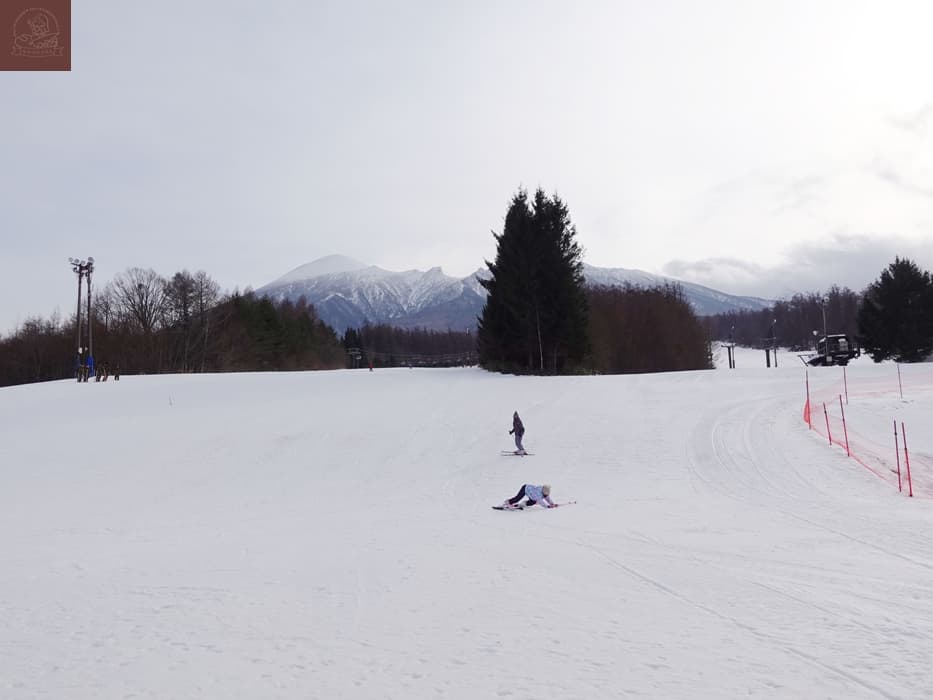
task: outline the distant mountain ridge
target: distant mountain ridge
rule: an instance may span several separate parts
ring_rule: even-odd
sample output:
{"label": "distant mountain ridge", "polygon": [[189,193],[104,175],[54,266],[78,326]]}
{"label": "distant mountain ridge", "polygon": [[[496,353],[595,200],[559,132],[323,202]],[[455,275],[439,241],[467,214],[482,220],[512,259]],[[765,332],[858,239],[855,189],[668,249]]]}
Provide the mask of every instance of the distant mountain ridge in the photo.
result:
{"label": "distant mountain ridge", "polygon": [[[464,278],[446,276],[439,266],[426,271],[412,270],[393,272],[341,255],[331,255],[298,267],[256,290],[257,294],[279,301],[287,299],[293,301],[303,296],[314,306],[321,319],[340,333],[365,325],[383,323],[404,328],[424,328],[436,330],[474,330],[487,294],[476,278],[489,276],[485,267]],[[707,287],[641,271],[621,268],[599,268],[584,264],[584,275],[588,284],[614,286],[627,284],[650,287],[666,284],[676,284],[682,287],[688,300],[698,315],[709,315],[734,310],[755,310],[770,306],[772,302],[761,298],[730,295]]]}
{"label": "distant mountain ridge", "polygon": [[698,284],[684,281],[673,278],[633,269],[619,268],[600,268],[584,264],[584,274],[588,285],[618,286],[627,283],[635,286],[652,287],[667,284],[675,284],[682,288],[687,299],[697,315],[706,316],[729,312],[746,310],[753,311],[763,309],[773,305],[775,301],[757,297],[733,295]]}

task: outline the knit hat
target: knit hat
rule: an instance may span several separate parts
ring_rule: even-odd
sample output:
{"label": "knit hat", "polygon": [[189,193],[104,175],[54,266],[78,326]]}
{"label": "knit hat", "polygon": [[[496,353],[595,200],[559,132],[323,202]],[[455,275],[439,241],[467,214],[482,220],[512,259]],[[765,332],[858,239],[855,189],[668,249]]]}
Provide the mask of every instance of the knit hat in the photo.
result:
{"label": "knit hat", "polygon": [[551,488],[549,484],[546,484],[542,486],[542,492],[544,496],[549,496]]}

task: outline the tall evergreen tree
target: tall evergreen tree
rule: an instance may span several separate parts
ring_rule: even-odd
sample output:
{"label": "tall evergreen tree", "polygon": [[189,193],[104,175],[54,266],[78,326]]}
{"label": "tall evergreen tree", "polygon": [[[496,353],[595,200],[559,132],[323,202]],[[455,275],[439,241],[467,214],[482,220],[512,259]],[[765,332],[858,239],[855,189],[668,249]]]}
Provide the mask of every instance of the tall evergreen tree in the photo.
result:
{"label": "tall evergreen tree", "polygon": [[914,362],[924,360],[933,350],[933,282],[929,272],[923,271],[914,263],[907,259],[896,258],[881,274],[880,278],[866,289],[858,314],[859,339],[863,350],[877,362],[890,358],[900,362]]}
{"label": "tall evergreen tree", "polygon": [[570,220],[568,207],[555,195],[550,199],[538,188],[531,204],[526,191],[521,190],[513,197],[506,215],[502,234],[493,234],[498,244],[495,262],[485,261],[492,277],[480,281],[489,294],[479,324],[477,340],[481,365],[505,371],[561,371],[579,365],[587,349],[587,304],[583,286],[582,251],[575,239],[576,231]]}

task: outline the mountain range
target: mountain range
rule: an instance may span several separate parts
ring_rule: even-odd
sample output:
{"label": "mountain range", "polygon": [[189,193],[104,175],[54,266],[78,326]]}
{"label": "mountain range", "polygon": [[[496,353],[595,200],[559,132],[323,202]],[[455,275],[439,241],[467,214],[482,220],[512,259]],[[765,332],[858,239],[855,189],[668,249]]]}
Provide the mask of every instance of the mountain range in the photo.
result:
{"label": "mountain range", "polygon": [[[303,295],[314,306],[320,318],[340,333],[367,324],[384,323],[403,328],[425,328],[435,330],[474,330],[485,302],[486,292],[477,279],[490,276],[485,267],[464,278],[449,277],[438,266],[426,270],[389,271],[342,255],[331,255],[298,267],[255,291],[276,301],[296,300]],[[630,285],[650,287],[666,284],[678,284],[697,315],[709,315],[736,310],[759,310],[774,303],[762,298],[731,295],[703,286],[637,270],[621,268],[600,268],[584,264],[584,274],[587,284],[614,286]]]}

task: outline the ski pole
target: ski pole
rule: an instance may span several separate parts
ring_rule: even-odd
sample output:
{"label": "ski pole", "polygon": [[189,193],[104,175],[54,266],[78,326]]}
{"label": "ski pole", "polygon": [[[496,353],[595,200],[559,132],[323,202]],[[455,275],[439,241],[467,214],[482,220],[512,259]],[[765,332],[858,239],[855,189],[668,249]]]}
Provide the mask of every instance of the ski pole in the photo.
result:
{"label": "ski pole", "polygon": [[894,431],[895,449],[897,469],[898,482],[899,492],[902,492],[902,483],[900,466],[899,459],[899,446],[898,441],[897,422],[895,418],[894,423]]}
{"label": "ski pole", "polygon": [[831,432],[830,426],[828,418],[828,413],[825,402],[823,402],[824,414],[825,419],[826,423],[829,444],[832,445],[832,441]]}

